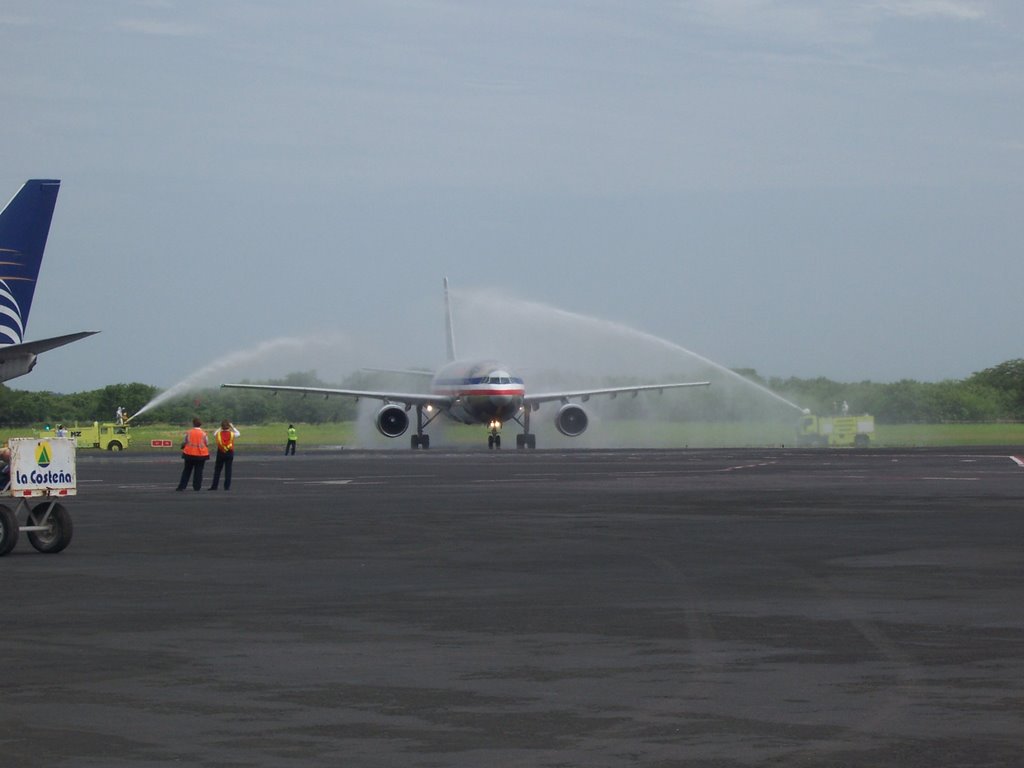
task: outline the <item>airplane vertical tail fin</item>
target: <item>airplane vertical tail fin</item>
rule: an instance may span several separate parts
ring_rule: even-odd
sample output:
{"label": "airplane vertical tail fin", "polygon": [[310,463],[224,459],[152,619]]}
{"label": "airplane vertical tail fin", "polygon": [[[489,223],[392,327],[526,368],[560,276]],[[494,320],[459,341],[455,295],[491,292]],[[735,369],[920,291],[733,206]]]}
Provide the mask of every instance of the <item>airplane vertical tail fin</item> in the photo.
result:
{"label": "airplane vertical tail fin", "polygon": [[56,200],[60,185],[60,180],[28,180],[0,213],[0,343],[18,344],[23,340]]}
{"label": "airplane vertical tail fin", "polygon": [[445,302],[446,324],[447,358],[449,362],[454,361],[456,358],[451,309],[448,288],[448,280],[446,276],[444,279],[444,296]]}

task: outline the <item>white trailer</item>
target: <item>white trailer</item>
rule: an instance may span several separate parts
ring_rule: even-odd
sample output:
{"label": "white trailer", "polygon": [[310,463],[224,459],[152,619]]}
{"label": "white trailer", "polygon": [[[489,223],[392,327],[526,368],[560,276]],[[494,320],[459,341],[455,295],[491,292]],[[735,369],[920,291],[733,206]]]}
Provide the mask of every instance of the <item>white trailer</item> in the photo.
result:
{"label": "white trailer", "polygon": [[[25,532],[33,548],[44,553],[57,553],[66,548],[71,541],[73,530],[70,514],[59,500],[65,497],[77,495],[77,479],[75,445],[73,438],[13,438],[9,441],[10,459],[1,482],[6,484],[0,491],[0,497],[12,498],[12,506],[0,502],[0,556],[8,554],[16,545],[21,532]],[[30,506],[29,499],[42,499]]]}

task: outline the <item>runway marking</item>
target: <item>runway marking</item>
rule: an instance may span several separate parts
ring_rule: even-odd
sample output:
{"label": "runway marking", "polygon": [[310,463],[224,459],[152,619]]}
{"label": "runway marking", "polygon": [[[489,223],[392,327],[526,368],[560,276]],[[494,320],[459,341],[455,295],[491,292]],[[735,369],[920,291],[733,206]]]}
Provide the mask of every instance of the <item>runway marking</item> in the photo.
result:
{"label": "runway marking", "polygon": [[1020,467],[1024,468],[1024,458],[1016,455],[1008,457]]}
{"label": "runway marking", "polygon": [[766,462],[744,465],[738,465],[714,470],[718,472],[729,472],[747,469],[751,469],[764,467],[774,465],[778,463],[777,461],[769,461],[771,462]]}
{"label": "runway marking", "polygon": [[[286,485],[308,485],[331,486],[354,485],[360,486],[365,485],[385,485],[391,482],[387,479],[344,479],[340,480],[291,480],[284,483]],[[404,479],[400,477],[396,479]]]}
{"label": "runway marking", "polygon": [[980,478],[974,477],[922,477],[921,480],[934,481],[976,481]]}

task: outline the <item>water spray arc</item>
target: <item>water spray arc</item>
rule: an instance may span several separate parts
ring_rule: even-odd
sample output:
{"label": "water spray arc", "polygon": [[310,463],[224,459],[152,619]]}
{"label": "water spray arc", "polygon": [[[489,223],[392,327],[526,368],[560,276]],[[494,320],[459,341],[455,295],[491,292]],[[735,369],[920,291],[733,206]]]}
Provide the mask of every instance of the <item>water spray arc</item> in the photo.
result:
{"label": "water spray arc", "polygon": [[[430,435],[424,430],[442,415],[454,423],[487,426],[489,449],[501,447],[501,426],[516,424],[521,431],[516,436],[516,448],[536,448],[537,440],[532,423],[540,406],[557,410],[552,423],[563,437],[578,438],[587,430],[589,420],[585,405],[592,398],[616,399],[620,395],[636,397],[643,392],[659,393],[690,387],[708,387],[710,381],[682,381],[677,371],[657,371],[658,365],[683,357],[701,363],[701,370],[715,372],[798,412],[804,409],[782,396],[705,357],[672,342],[620,325],[534,304],[503,299],[490,290],[469,294],[489,317],[471,319],[466,328],[460,322],[462,348],[473,348],[473,333],[487,327],[486,338],[473,349],[474,357],[452,360],[455,345],[448,283],[445,279],[445,325],[449,362],[433,374],[428,389],[378,390],[238,383],[221,385],[232,388],[343,397],[380,402],[374,420],[378,432],[390,440],[411,432],[410,445],[413,449],[430,447]],[[536,378],[518,376],[526,360],[537,360],[537,347],[548,349],[553,363]],[[631,364],[628,357],[642,346],[649,359]],[[512,367],[497,359],[510,360],[508,350],[524,343],[525,354],[511,355]],[[587,354],[604,367],[601,373],[588,369]],[[656,406],[661,417],[671,414],[671,403]],[[538,316],[549,321],[545,328],[536,328]],[[560,366],[568,376],[550,376]],[[652,349],[659,360],[652,365]],[[579,334],[580,327],[590,333]]]}
{"label": "water spray arc", "polygon": [[674,343],[640,331],[633,331],[647,340],[666,346],[674,351],[681,352],[709,366],[731,378],[764,394],[804,414],[806,409],[793,402],[764,386],[748,379],[736,372],[699,354]]}
{"label": "water spray arc", "polygon": [[203,367],[159,394],[137,411],[129,418],[134,419],[145,412],[186,393],[205,387],[216,386],[224,375],[255,364],[272,360],[287,354],[305,355],[309,353],[335,350],[348,344],[347,338],[339,336],[319,336],[314,339],[286,337],[266,341],[251,349],[236,351]]}
{"label": "water spray arc", "polygon": [[[463,301],[474,321],[469,328],[487,328],[488,338],[500,337],[507,339],[530,338],[530,347],[519,351],[509,349],[512,357],[522,360],[544,355],[539,349],[550,339],[557,339],[549,366],[566,357],[566,348],[573,346],[569,339],[575,331],[580,335],[580,349],[572,350],[574,363],[578,365],[582,347],[590,347],[600,350],[601,364],[612,362],[618,357],[627,358],[639,347],[645,346],[683,356],[715,371],[737,383],[801,413],[805,412],[804,408],[764,386],[745,377],[729,368],[683,346],[646,332],[618,323],[548,306],[540,303],[496,296],[490,292],[463,289],[454,294]],[[611,344],[612,339],[623,342],[622,347]]]}

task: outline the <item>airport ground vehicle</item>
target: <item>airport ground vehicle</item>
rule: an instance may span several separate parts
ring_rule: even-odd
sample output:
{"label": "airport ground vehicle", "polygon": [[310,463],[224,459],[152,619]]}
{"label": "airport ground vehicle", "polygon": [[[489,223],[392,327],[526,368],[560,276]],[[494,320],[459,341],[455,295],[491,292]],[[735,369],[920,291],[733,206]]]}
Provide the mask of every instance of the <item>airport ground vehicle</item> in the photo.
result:
{"label": "airport ground vehicle", "polygon": [[[90,424],[66,427],[68,437],[74,438],[78,448],[97,448],[112,451],[120,451],[129,448],[131,440],[129,425],[112,422],[94,422]],[[36,434],[38,438],[46,438],[54,436],[54,431],[48,428]]]}
{"label": "airport ground vehicle", "polygon": [[[13,507],[0,503],[0,556],[6,555],[16,546],[20,533],[24,532],[34,548],[40,552],[51,554],[62,551],[71,541],[73,530],[70,514],[59,499],[77,494],[76,481],[75,442],[69,438],[11,438],[10,443],[9,477],[4,477],[5,486],[0,492],[0,502],[9,498],[17,500]],[[29,505],[29,499],[42,499],[33,505]]]}
{"label": "airport ground vehicle", "polygon": [[69,429],[69,436],[76,439],[78,448],[98,448],[110,451],[119,451],[129,448],[131,440],[129,425],[109,422],[94,422],[90,425],[76,426]]}
{"label": "airport ground vehicle", "polygon": [[852,415],[821,417],[806,413],[801,418],[797,427],[797,445],[808,447],[818,446],[827,447],[868,447],[874,431],[874,417],[870,415]]}

